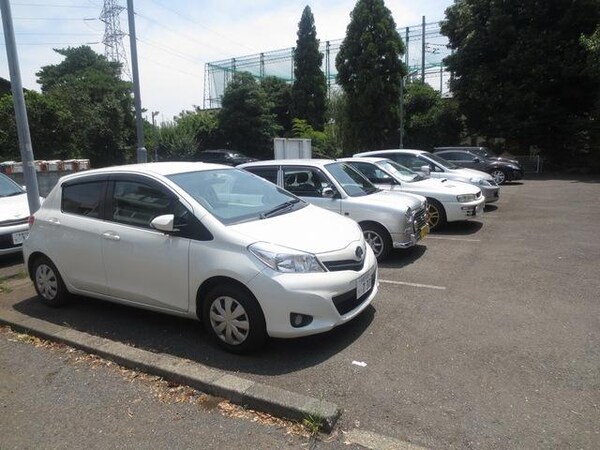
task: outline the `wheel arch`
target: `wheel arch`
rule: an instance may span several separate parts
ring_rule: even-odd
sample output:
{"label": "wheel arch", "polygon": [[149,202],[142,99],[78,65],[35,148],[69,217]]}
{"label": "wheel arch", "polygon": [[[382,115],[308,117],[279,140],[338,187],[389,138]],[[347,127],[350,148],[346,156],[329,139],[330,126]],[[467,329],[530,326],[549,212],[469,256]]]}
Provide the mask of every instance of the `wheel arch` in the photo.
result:
{"label": "wheel arch", "polygon": [[391,240],[391,234],[388,228],[383,224],[379,222],[371,220],[365,220],[358,222],[358,223],[362,230],[363,226],[374,225],[378,227],[380,227],[387,233],[387,237]]}
{"label": "wheel arch", "polygon": [[198,320],[202,321],[202,317],[203,303],[206,296],[210,291],[210,290],[219,285],[224,285],[235,286],[244,291],[255,300],[258,305],[264,318],[265,315],[262,306],[256,297],[248,287],[243,283],[233,278],[226,276],[214,276],[204,281],[199,287],[196,293],[196,315]]}

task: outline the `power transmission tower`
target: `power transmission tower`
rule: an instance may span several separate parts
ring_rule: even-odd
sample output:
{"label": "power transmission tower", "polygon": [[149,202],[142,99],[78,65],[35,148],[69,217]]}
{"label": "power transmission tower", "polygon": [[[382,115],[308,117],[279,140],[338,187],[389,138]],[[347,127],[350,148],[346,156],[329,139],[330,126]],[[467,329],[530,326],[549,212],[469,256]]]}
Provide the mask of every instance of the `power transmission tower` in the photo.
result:
{"label": "power transmission tower", "polygon": [[122,78],[131,79],[131,75],[127,58],[127,54],[123,42],[123,38],[126,34],[121,31],[119,14],[127,8],[118,4],[118,0],[104,0],[103,8],[99,19],[105,24],[105,30],[103,40],[105,47],[105,55],[108,60],[118,62],[122,64],[121,72]]}

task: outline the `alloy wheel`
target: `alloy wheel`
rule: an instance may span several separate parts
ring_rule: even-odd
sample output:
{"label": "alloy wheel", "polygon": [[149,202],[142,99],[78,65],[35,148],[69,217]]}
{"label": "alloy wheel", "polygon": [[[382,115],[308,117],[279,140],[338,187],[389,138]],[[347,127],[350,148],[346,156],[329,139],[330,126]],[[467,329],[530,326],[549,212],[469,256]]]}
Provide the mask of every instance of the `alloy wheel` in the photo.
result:
{"label": "alloy wheel", "polygon": [[501,170],[495,170],[491,172],[491,175],[496,183],[498,185],[502,184],[506,181],[506,177],[505,173]]}
{"label": "alloy wheel", "polygon": [[376,257],[379,257],[384,247],[384,243],[383,239],[379,234],[371,230],[367,230],[363,232],[365,240],[369,244],[373,251]]}

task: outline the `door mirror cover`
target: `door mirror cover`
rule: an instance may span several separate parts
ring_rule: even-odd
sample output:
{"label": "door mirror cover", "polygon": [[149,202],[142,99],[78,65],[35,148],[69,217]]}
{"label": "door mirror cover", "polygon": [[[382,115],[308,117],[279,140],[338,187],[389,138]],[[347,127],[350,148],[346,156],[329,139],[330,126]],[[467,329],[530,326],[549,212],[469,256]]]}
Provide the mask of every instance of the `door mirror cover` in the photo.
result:
{"label": "door mirror cover", "polygon": [[322,191],[322,197],[327,198],[334,198],[335,196],[335,191],[330,187],[325,187]]}
{"label": "door mirror cover", "polygon": [[153,228],[160,231],[169,233],[174,231],[174,214],[168,214],[155,217],[150,223]]}
{"label": "door mirror cover", "polygon": [[431,172],[431,170],[430,166],[426,165],[424,165],[420,167],[420,169],[425,175],[429,176]]}

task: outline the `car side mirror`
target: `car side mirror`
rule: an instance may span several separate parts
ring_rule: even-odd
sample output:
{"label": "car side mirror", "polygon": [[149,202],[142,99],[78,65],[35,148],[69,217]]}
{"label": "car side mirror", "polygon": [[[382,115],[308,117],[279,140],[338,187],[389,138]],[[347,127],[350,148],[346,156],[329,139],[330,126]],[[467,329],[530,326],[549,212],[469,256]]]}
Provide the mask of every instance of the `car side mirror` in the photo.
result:
{"label": "car side mirror", "polygon": [[150,225],[157,230],[168,233],[175,231],[174,226],[174,214],[165,214],[167,215],[156,216],[150,223]]}
{"label": "car side mirror", "polygon": [[482,160],[478,157],[475,157],[473,160],[473,162],[478,163],[482,162],[480,161]]}
{"label": "car side mirror", "polygon": [[322,191],[322,197],[327,198],[334,198],[335,196],[335,191],[330,187],[325,187]]}
{"label": "car side mirror", "polygon": [[24,185],[22,186],[21,186],[24,192],[25,191],[26,192],[27,191],[27,187]]}
{"label": "car side mirror", "polygon": [[431,170],[430,166],[426,165],[424,165],[420,167],[420,170],[427,176],[429,176],[431,174]]}

